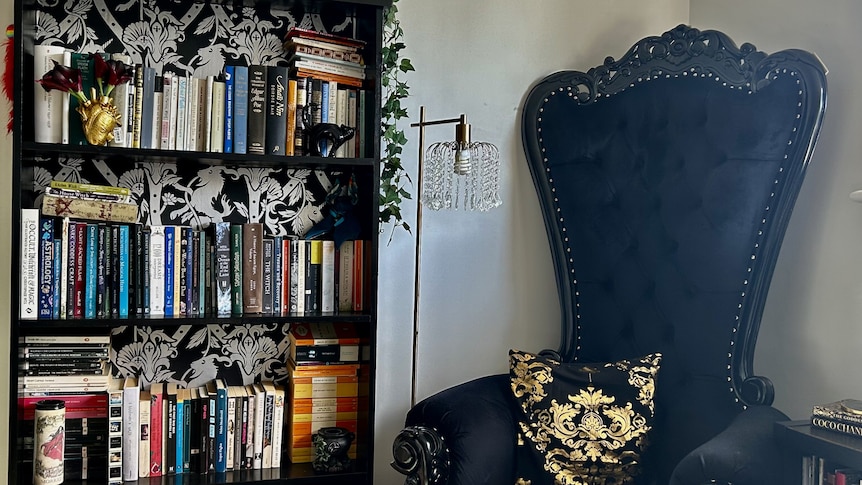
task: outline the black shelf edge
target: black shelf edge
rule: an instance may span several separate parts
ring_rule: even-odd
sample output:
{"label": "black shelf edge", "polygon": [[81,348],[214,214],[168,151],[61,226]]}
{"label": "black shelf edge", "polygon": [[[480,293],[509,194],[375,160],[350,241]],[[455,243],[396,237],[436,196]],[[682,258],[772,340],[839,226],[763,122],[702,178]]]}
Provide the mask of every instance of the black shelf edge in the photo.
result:
{"label": "black shelf edge", "polygon": [[315,314],[301,314],[279,315],[262,314],[221,316],[210,315],[195,317],[142,317],[132,316],[125,318],[95,319],[55,319],[17,320],[20,331],[44,329],[48,330],[60,328],[68,328],[71,324],[78,328],[111,328],[132,325],[143,325],[155,327],[175,327],[185,325],[225,324],[232,325],[257,324],[278,322],[282,323],[297,322],[333,322],[356,323],[371,323],[372,318],[369,314],[351,313],[319,313]]}
{"label": "black shelf edge", "polygon": [[842,433],[816,428],[807,420],[776,422],[775,431],[777,441],[785,444],[800,454],[821,456],[840,463],[849,467],[862,468],[862,438],[852,436]]}
{"label": "black shelf edge", "polygon": [[133,162],[143,161],[150,162],[174,162],[182,160],[189,160],[199,163],[222,165],[255,166],[280,166],[291,165],[316,168],[333,167],[373,167],[377,162],[372,158],[331,158],[304,156],[284,156],[207,152],[128,148],[84,145],[50,144],[33,142],[23,142],[22,151],[30,156],[54,157],[58,155],[100,159],[127,159]]}

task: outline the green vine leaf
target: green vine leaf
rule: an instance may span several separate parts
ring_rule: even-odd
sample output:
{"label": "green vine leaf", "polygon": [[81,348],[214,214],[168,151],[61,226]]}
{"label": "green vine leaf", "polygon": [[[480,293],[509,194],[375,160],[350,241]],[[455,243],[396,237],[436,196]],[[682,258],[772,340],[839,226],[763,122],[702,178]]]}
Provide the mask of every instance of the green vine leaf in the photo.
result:
{"label": "green vine leaf", "polygon": [[383,100],[381,108],[382,150],[379,202],[379,223],[384,224],[393,223],[393,229],[400,227],[412,234],[410,226],[402,219],[401,204],[403,200],[412,198],[407,186],[412,186],[412,181],[401,163],[402,147],[408,142],[404,131],[397,126],[398,121],[408,116],[407,110],[401,106],[401,102],[409,96],[409,86],[401,76],[415,70],[410,60],[401,56],[406,46],[403,40],[403,31],[397,16],[397,0],[393,0],[392,5],[384,12],[383,33],[383,46],[381,50],[381,85],[383,89]]}

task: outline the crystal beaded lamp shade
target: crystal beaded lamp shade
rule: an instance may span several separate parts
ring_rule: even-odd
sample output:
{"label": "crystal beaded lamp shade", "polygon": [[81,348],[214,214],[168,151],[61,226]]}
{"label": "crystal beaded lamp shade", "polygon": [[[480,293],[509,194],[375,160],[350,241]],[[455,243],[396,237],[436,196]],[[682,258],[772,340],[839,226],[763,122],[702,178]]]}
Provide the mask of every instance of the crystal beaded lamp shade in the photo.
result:
{"label": "crystal beaded lamp shade", "polygon": [[421,202],[431,210],[452,209],[460,209],[472,211],[487,211],[501,205],[502,201],[499,194],[500,157],[498,148],[492,144],[484,142],[474,142],[448,141],[431,144],[426,154],[426,172],[421,191]]}

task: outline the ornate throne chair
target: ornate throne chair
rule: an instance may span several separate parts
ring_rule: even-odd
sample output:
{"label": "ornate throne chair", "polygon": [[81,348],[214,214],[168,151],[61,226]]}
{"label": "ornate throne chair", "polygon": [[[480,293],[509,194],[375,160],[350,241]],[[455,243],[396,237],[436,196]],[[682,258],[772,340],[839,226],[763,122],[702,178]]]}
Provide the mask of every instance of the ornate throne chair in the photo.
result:
{"label": "ornate throne chair", "polygon": [[[654,413],[647,436],[650,445],[638,460],[642,469],[634,484],[779,484],[779,455],[772,438],[773,422],[787,417],[771,406],[774,388],[767,378],[753,374],[753,354],[762,311],[784,233],[818,135],[826,105],[825,69],[814,55],[795,49],[766,55],[747,43],[738,48],[725,34],[680,26],[660,36],[641,39],[618,62],[612,58],[587,72],[567,71],[551,74],[533,87],[525,102],[522,123],[523,146],[543,212],[556,275],[562,321],[561,343],[550,355],[564,367],[582,363],[616,363],[658,351],[663,355],[653,389]],[[483,377],[440,392],[413,406],[393,447],[395,468],[408,475],[407,483],[465,485],[517,483],[519,440],[526,440],[523,404],[514,397],[510,374]],[[606,483],[596,478],[582,481],[570,475],[567,483]]]}

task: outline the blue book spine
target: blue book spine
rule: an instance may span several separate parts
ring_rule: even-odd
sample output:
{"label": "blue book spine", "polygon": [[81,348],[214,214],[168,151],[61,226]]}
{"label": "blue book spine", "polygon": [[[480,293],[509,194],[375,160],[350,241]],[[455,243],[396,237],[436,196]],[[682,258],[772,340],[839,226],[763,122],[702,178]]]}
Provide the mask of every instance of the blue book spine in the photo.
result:
{"label": "blue book spine", "polygon": [[233,100],[233,149],[234,153],[243,154],[247,153],[248,101],[248,66],[235,66],[233,80],[234,87]]}
{"label": "blue book spine", "polygon": [[119,285],[119,318],[127,318],[129,314],[129,285],[130,241],[130,229],[128,225],[121,225],[119,228],[120,244]]}
{"label": "blue book spine", "polygon": [[150,252],[151,234],[149,229],[145,229],[143,234],[142,257],[142,267],[141,269],[143,273],[142,277],[143,293],[142,297],[143,311],[143,315],[150,315],[150,287],[149,283],[150,277]]}
{"label": "blue book spine", "polygon": [[229,65],[225,67],[225,114],[224,137],[224,153],[232,153],[233,149],[233,108],[234,76],[235,66]]}
{"label": "blue book spine", "polygon": [[278,315],[281,313],[282,271],[282,236],[273,236],[273,254],[272,277],[273,305],[273,314]]}
{"label": "blue book spine", "polygon": [[190,431],[192,415],[191,407],[191,403],[189,399],[186,399],[183,403],[183,419],[182,423],[183,433],[183,440],[181,448],[183,452],[182,467],[182,473],[190,473],[190,459],[191,431]]}
{"label": "blue book spine", "polygon": [[89,319],[96,318],[97,273],[98,249],[98,224],[91,223],[86,225],[86,236],[85,277],[84,310],[84,317]]}
{"label": "blue book spine", "polygon": [[215,472],[226,472],[227,420],[227,391],[226,387],[221,386],[217,388],[217,401],[216,405],[217,415],[216,440],[216,457]]}
{"label": "blue book spine", "polygon": [[[329,110],[330,88],[329,82],[325,81],[321,81],[321,104],[320,109],[321,123],[329,123]],[[328,143],[324,141],[321,146],[321,155],[325,157],[328,156],[329,148]]]}
{"label": "blue book spine", "polygon": [[53,289],[54,289],[52,297],[53,301],[52,312],[51,318],[56,319],[60,318],[60,293],[61,273],[63,269],[61,266],[61,260],[62,238],[55,238],[53,242],[53,256],[54,260],[53,269]]}
{"label": "blue book spine", "polygon": [[210,252],[208,249],[208,243],[209,235],[204,231],[200,231],[199,244],[198,253],[199,251],[198,266],[197,271],[199,272],[201,285],[197,288],[199,301],[198,314],[200,316],[204,316],[207,309],[210,305],[206,298],[207,293],[206,291],[207,285],[212,283],[205,282],[204,280],[208,274],[206,270],[208,260],[210,256]]}
{"label": "blue book spine", "polygon": [[175,267],[174,256],[175,230],[175,226],[165,226],[165,268],[164,277],[165,281],[164,286],[164,313],[166,317],[170,317],[174,316],[174,306],[173,302],[174,286],[174,274]]}
{"label": "blue book spine", "polygon": [[184,453],[183,449],[184,437],[185,408],[184,403],[186,401],[181,402],[177,401],[176,406],[175,433],[175,440],[176,444],[175,449],[175,454],[174,458],[176,466],[176,473],[182,473],[184,458]]}
{"label": "blue book spine", "polygon": [[43,319],[47,319],[52,318],[53,312],[55,259],[54,254],[54,219],[50,218],[40,218],[40,225],[39,288],[39,303],[38,318]]}

